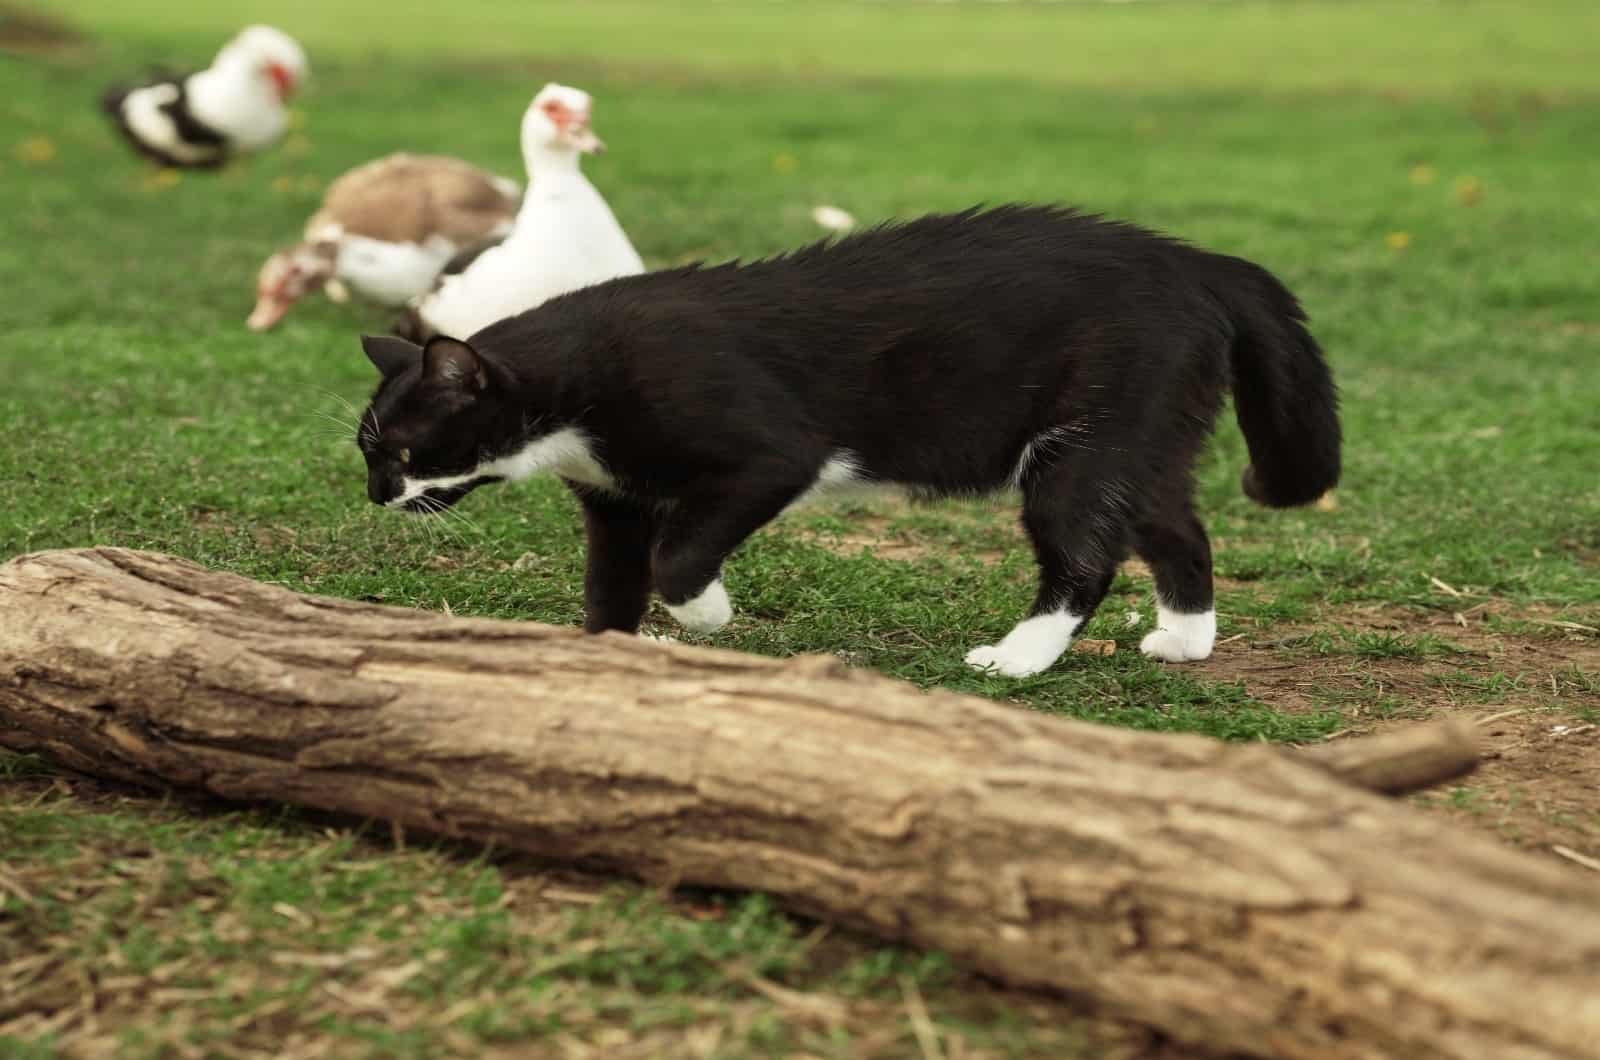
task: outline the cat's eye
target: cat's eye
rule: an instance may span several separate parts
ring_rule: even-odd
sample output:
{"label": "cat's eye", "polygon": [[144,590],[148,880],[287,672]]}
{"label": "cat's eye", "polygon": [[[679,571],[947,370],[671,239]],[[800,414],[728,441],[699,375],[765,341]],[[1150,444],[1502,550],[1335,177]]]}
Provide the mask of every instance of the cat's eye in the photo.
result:
{"label": "cat's eye", "polygon": [[411,456],[411,452],[409,448],[404,448],[399,451],[398,457],[401,463],[406,464],[410,462]]}

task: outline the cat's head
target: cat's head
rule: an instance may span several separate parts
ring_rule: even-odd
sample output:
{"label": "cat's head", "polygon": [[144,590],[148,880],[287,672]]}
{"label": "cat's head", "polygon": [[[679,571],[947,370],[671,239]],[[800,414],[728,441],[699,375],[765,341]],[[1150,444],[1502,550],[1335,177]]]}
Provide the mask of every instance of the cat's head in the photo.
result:
{"label": "cat's head", "polygon": [[525,431],[492,368],[469,343],[441,336],[420,347],[406,340],[387,336],[362,336],[363,350],[383,377],[360,421],[356,440],[368,466],[368,498],[377,504],[418,514],[442,512],[478,486],[510,477],[498,459],[518,446]]}

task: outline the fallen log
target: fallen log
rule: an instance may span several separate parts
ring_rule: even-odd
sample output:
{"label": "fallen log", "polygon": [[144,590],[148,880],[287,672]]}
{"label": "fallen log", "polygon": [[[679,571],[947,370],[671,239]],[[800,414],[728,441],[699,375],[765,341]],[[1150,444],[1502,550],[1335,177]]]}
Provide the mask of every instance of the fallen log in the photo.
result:
{"label": "fallen log", "polygon": [[1415,725],[1378,738],[1315,746],[1307,752],[1305,758],[1355,786],[1386,794],[1397,795],[1420,791],[1471,772],[1477,765],[1477,734],[1474,726],[1459,718],[1441,722]]}
{"label": "fallen log", "polygon": [[801,912],[945,951],[1007,982],[1062,991],[1201,1047],[1284,1060],[1594,1058],[1600,1035],[1600,894],[1589,881],[1351,785],[1339,774],[1392,791],[1459,771],[1472,752],[1454,728],[1402,741],[1403,770],[1388,769],[1382,747],[1312,754],[1067,722],[955,694],[930,693],[823,658],[781,660],[528,624],[466,619],[300,595],[156,554],[102,549],[31,554],[0,567],[0,746],[46,753],[75,769],[130,781],[197,788],[229,798],[279,800],[376,818],[661,882],[766,891]]}

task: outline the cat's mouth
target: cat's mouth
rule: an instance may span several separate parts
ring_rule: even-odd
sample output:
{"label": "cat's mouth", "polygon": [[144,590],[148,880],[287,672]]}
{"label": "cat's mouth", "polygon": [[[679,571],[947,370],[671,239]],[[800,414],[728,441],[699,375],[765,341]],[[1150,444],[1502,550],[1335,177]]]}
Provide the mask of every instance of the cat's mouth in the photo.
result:
{"label": "cat's mouth", "polygon": [[441,514],[450,508],[459,500],[480,486],[500,481],[498,476],[480,476],[467,482],[444,487],[430,487],[420,494],[394,506],[408,513],[420,515],[432,515]]}

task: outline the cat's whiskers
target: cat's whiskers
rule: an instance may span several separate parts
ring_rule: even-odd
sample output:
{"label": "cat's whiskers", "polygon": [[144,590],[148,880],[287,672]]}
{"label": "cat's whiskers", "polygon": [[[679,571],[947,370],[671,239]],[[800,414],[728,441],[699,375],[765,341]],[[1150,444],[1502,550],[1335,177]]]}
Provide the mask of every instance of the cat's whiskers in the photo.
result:
{"label": "cat's whiskers", "polygon": [[440,528],[433,516],[436,510],[436,502],[425,494],[416,498],[415,503],[421,512],[413,514],[408,521],[419,524],[427,537],[431,546],[436,546],[439,541]]}
{"label": "cat's whiskers", "polygon": [[331,435],[336,435],[347,440],[357,435],[360,429],[354,420],[346,420],[326,410],[320,409],[310,409],[312,415],[322,420],[328,425],[327,432]]}
{"label": "cat's whiskers", "polygon": [[464,530],[481,537],[483,533],[482,528],[471,518],[454,506],[447,506],[442,510],[441,514],[454,521]]}
{"label": "cat's whiskers", "polygon": [[426,540],[427,547],[431,550],[436,550],[441,543],[440,528],[430,516],[425,515],[412,516],[409,521],[420,525],[421,533]]}
{"label": "cat's whiskers", "polygon": [[311,414],[330,423],[349,430],[353,433],[357,428],[357,422],[352,419],[346,419],[334,413],[324,409],[312,409]]}
{"label": "cat's whiskers", "polygon": [[323,408],[310,408],[310,414],[320,418],[337,428],[338,433],[345,439],[359,436],[363,428],[361,413],[349,399],[335,392],[319,386],[307,384],[305,389],[316,395],[336,402],[342,411],[333,411]]}
{"label": "cat's whiskers", "polygon": [[360,416],[359,410],[345,397],[337,393],[321,387],[313,386],[309,388],[323,396],[331,398],[340,404],[353,421],[358,420]]}
{"label": "cat's whiskers", "polygon": [[421,518],[435,543],[445,540],[461,542],[463,528],[478,532],[478,527],[463,515],[444,502],[424,494],[416,500],[424,512]]}

